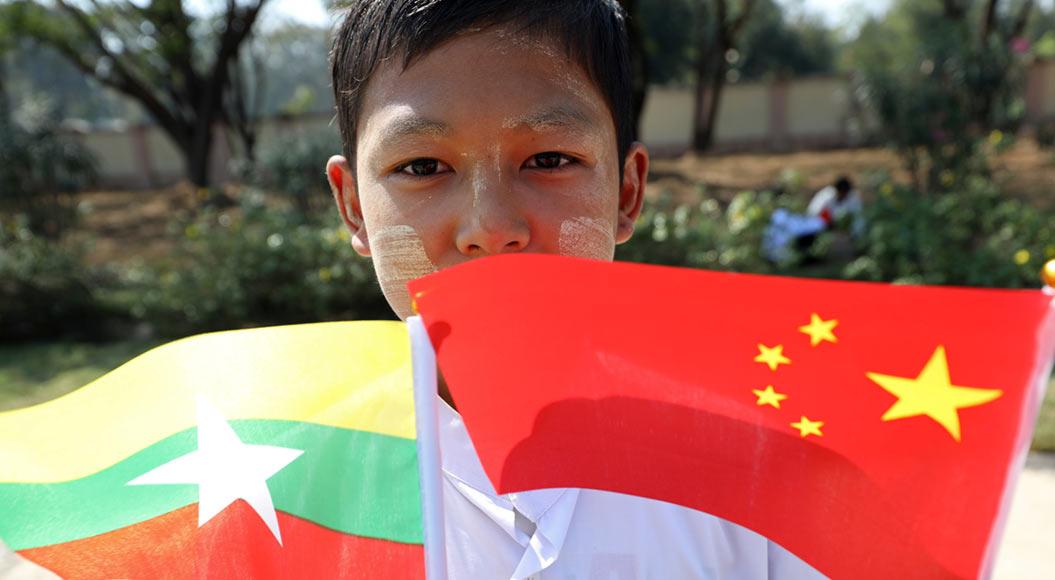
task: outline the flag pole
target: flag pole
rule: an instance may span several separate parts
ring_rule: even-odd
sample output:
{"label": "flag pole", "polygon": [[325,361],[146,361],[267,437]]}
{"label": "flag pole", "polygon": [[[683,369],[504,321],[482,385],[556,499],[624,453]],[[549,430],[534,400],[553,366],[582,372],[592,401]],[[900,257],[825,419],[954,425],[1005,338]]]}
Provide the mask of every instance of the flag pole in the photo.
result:
{"label": "flag pole", "polygon": [[441,477],[441,460],[439,444],[438,415],[438,390],[436,356],[429,337],[420,316],[412,316],[407,319],[412,351],[414,400],[420,489],[421,493],[426,575],[427,580],[447,580]]}

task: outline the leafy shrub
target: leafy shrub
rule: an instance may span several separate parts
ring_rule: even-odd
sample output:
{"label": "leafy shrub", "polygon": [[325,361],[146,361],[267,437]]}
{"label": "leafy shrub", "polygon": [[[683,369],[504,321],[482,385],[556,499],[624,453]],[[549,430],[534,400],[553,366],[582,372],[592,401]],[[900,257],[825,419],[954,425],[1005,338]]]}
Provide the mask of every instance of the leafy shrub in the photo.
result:
{"label": "leafy shrub", "polygon": [[318,225],[295,210],[266,207],[261,194],[250,191],[243,193],[240,212],[203,211],[197,218],[178,224],[183,237],[170,259],[158,265],[139,264],[127,270],[123,301],[136,317],[152,323],[160,333],[170,336],[250,326],[310,322],[322,320],[392,318],[369,263],[353,253],[346,231],[336,216]]}
{"label": "leafy shrub", "polygon": [[[962,189],[927,195],[907,186],[895,184],[877,173],[874,184],[875,199],[866,205],[866,234],[857,245],[860,256],[847,262],[834,259],[805,265],[795,258],[775,265],[762,256],[762,236],[776,207],[798,211],[802,209],[767,193],[743,192],[723,212],[712,198],[696,206],[661,207],[647,210],[640,221],[634,238],[617,250],[618,259],[655,264],[812,277],[816,276],[901,283],[1017,288],[1039,286],[1039,271],[1046,260],[1055,259],[1055,215],[1002,195],[990,180],[978,176],[965,179]],[[818,256],[826,256],[835,234],[821,234],[813,246]]]}
{"label": "leafy shrub", "polygon": [[81,339],[98,339],[106,336],[114,320],[121,320],[120,313],[106,304],[101,290],[114,282],[105,272],[88,268],[83,259],[83,247],[35,236],[28,225],[28,219],[23,216],[0,223],[0,342],[65,337]]}
{"label": "leafy shrub", "polygon": [[96,163],[89,151],[72,139],[62,134],[49,118],[37,120],[30,116],[23,125],[0,119],[0,211],[10,219],[17,215],[25,216],[25,225],[35,234],[56,238],[64,233],[76,218],[76,208],[72,195],[96,179]]}
{"label": "leafy shrub", "polygon": [[333,202],[324,172],[324,165],[329,157],[341,151],[340,141],[331,131],[282,141],[280,145],[271,147],[263,152],[251,181],[257,186],[288,199],[303,216],[317,216],[333,207]]}
{"label": "leafy shrub", "polygon": [[904,283],[1001,287],[1036,287],[1039,283],[1038,274],[1045,260],[1055,258],[1055,229],[1051,228],[1055,216],[1019,201],[1003,197],[992,182],[980,177],[966,179],[963,189],[939,194],[925,195],[908,187],[887,183],[881,186],[875,199],[867,209],[869,224],[865,254],[847,266],[844,272],[846,278]]}
{"label": "leafy shrub", "polygon": [[1013,134],[1024,117],[1025,105],[1022,97],[1029,54],[1018,38],[1010,38],[1011,23],[998,21],[1013,18],[1011,10],[996,15],[998,22],[992,28],[978,29],[979,20],[949,9],[949,5],[931,1],[898,3],[888,19],[867,23],[849,53],[854,68],[861,72],[862,90],[858,92],[879,121],[886,141],[901,157],[917,188],[926,191],[950,191],[959,189],[962,176],[988,173],[989,152],[1011,143],[1004,136]]}
{"label": "leafy shrub", "polygon": [[716,200],[708,199],[695,206],[658,207],[646,210],[638,223],[637,231],[631,240],[617,249],[617,258],[621,260],[663,265],[763,273],[774,271],[776,266],[762,257],[761,251],[763,235],[773,211],[786,203],[770,193],[745,191],[738,194],[724,211]]}

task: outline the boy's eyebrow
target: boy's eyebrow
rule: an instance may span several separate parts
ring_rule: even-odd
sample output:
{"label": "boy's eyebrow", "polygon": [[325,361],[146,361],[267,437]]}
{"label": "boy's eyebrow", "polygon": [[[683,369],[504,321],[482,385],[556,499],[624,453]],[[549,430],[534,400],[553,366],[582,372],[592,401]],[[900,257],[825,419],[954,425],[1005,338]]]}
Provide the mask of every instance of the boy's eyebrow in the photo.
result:
{"label": "boy's eyebrow", "polygon": [[597,124],[591,116],[578,108],[561,106],[557,106],[543,109],[506,122],[502,125],[507,128],[514,128],[525,127],[540,132],[566,128],[585,127],[592,128]]}
{"label": "boy's eyebrow", "polygon": [[443,122],[411,115],[404,115],[395,118],[384,127],[380,139],[381,147],[386,149],[398,145],[399,141],[407,138],[421,135],[438,136],[445,136],[451,134],[451,127]]}

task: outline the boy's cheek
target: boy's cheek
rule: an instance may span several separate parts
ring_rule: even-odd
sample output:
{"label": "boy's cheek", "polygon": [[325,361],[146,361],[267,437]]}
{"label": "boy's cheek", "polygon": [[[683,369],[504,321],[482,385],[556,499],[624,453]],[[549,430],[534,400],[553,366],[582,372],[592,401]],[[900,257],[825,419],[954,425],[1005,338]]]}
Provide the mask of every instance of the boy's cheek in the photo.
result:
{"label": "boy's cheek", "polygon": [[372,257],[376,274],[386,299],[399,317],[403,319],[413,314],[411,302],[406,286],[408,282],[436,271],[437,267],[428,257],[422,238],[414,228],[408,225],[381,226],[371,234]]}
{"label": "boy's cheek", "polygon": [[614,225],[604,220],[585,216],[581,216],[565,220],[560,224],[559,239],[559,254],[564,255],[610,261],[614,258],[615,246]]}

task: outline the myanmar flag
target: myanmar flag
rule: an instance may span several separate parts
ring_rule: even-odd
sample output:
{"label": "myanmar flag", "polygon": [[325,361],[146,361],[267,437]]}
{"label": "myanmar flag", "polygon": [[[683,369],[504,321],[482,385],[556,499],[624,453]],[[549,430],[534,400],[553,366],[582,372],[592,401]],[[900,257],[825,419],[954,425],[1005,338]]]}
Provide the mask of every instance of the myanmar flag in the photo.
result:
{"label": "myanmar flag", "polygon": [[826,575],[838,578],[976,578],[991,571],[1014,481],[1026,453],[1055,348],[1053,292],[898,286],[721,273],[519,254],[470,262],[411,283],[416,303],[435,346],[440,367],[489,477],[501,493],[556,487],[593,488],[658,499],[701,510],[746,526],[781,544]]}
{"label": "myanmar flag", "polygon": [[409,341],[405,325],[397,322],[346,322],[225,332],[188,338],[153,349],[77,391],[41,405],[0,414],[0,541],[24,558],[65,578],[422,578],[424,569]]}

